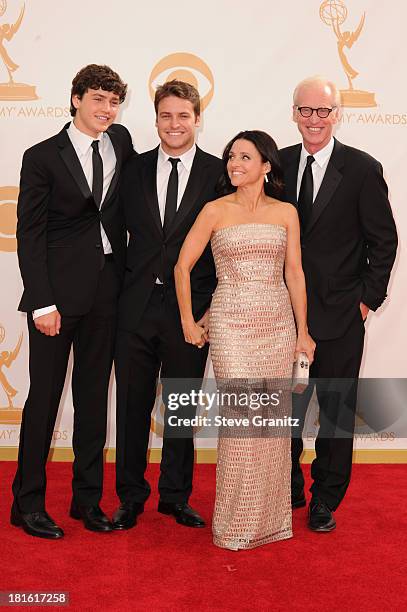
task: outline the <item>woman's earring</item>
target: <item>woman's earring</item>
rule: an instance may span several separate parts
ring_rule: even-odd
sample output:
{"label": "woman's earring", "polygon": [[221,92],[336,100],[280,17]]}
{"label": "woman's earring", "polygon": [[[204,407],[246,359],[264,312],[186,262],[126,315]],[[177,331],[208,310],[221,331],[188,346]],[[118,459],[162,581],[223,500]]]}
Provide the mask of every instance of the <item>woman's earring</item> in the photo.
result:
{"label": "woman's earring", "polygon": [[267,174],[265,174],[264,177],[265,182],[268,183],[269,181]]}

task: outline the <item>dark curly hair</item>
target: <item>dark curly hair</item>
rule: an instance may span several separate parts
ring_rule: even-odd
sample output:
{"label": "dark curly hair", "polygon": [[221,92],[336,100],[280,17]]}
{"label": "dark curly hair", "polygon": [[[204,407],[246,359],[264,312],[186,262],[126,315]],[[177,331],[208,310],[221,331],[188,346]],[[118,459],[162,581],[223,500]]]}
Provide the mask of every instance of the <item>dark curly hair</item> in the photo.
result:
{"label": "dark curly hair", "polygon": [[283,191],[283,172],[280,164],[277,146],[272,137],[264,131],[256,130],[240,131],[226,146],[223,152],[222,158],[224,165],[224,171],[218,183],[217,190],[220,195],[226,195],[235,192],[236,188],[231,183],[227,170],[227,165],[231,148],[237,140],[245,140],[249,141],[255,146],[261,157],[263,162],[269,162],[271,166],[271,171],[267,174],[268,182],[264,184],[264,188],[266,195],[277,198],[281,196]]}
{"label": "dark curly hair", "polygon": [[72,97],[76,95],[80,100],[89,89],[100,89],[118,94],[121,104],[125,99],[127,91],[127,85],[122,80],[119,75],[108,66],[102,65],[90,64],[81,69],[76,75],[72,82],[70,105],[70,114],[75,117],[76,109],[72,103]]}

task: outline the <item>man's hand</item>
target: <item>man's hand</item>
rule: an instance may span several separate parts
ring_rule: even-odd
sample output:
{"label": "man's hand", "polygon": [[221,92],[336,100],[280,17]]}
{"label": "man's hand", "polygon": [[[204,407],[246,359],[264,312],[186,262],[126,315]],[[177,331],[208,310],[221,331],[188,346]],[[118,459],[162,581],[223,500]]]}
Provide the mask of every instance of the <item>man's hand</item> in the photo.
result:
{"label": "man's hand", "polygon": [[54,336],[59,334],[61,326],[61,316],[57,310],[52,312],[38,317],[39,318],[34,319],[34,323],[37,330],[44,334],[48,336]]}
{"label": "man's hand", "polygon": [[205,343],[209,341],[209,308],[204,314],[199,321],[196,322],[198,326],[201,326],[204,330],[205,334],[204,332],[203,338],[205,339]]}
{"label": "man's hand", "polygon": [[360,308],[361,314],[363,321],[365,321],[367,317],[370,310],[365,304],[361,302],[360,304]]}

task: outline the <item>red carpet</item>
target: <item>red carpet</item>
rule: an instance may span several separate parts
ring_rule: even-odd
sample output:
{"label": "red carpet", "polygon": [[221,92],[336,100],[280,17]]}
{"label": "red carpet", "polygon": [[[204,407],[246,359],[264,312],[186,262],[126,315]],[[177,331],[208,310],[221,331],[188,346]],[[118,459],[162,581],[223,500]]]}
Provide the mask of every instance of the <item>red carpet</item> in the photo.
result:
{"label": "red carpet", "polygon": [[[202,513],[209,526],[201,531],[176,525],[174,519],[156,513],[157,497],[155,491],[137,525],[132,531],[109,534],[92,534],[66,515],[70,500],[70,465],[51,463],[48,469],[48,511],[65,530],[64,540],[54,542],[32,538],[19,529],[9,525],[10,487],[15,465],[4,461],[1,466],[4,495],[0,499],[1,549],[0,591],[70,591],[70,610],[157,611],[175,610],[180,611],[233,610],[254,611],[399,611],[407,609],[406,551],[407,547],[407,494],[405,465],[355,465],[350,489],[343,505],[336,513],[337,530],[329,534],[314,534],[306,528],[306,508],[294,511],[294,538],[250,551],[225,551],[212,546],[210,523],[213,504],[215,467],[211,465],[197,465],[195,476],[195,490],[190,503]],[[106,482],[103,509],[110,515],[117,505],[114,491],[114,465],[108,464],[106,470]],[[148,476],[151,486],[156,489],[158,466],[151,465]]]}

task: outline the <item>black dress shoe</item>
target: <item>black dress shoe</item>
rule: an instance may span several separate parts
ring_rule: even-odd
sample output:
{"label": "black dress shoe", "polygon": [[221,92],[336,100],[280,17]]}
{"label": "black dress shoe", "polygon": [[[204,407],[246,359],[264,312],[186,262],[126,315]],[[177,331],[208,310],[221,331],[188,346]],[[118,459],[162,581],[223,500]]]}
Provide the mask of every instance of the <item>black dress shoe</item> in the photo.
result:
{"label": "black dress shoe", "polygon": [[314,531],[319,532],[329,532],[336,528],[336,523],[331,511],[325,502],[324,502],[318,498],[312,498],[309,508],[309,528]]}
{"label": "black dress shoe", "polygon": [[305,496],[304,491],[302,491],[298,494],[292,494],[291,499],[291,505],[292,509],[297,509],[306,506],[306,500]]}
{"label": "black dress shoe", "polygon": [[77,505],[72,501],[70,511],[70,517],[77,520],[82,520],[86,529],[96,532],[110,532],[113,528],[112,524],[106,515],[104,514],[99,505],[95,506],[85,506]]}
{"label": "black dress shoe", "polygon": [[135,526],[137,522],[137,516],[144,512],[144,504],[139,502],[123,502],[116,511],[113,517],[112,521],[113,529],[118,530],[126,530],[131,528]]}
{"label": "black dress shoe", "polygon": [[10,521],[12,525],[23,528],[23,530],[28,534],[37,537],[49,539],[59,539],[63,537],[64,533],[62,529],[58,527],[51,517],[44,511],[40,511],[31,513],[20,513],[14,503],[11,510]]}
{"label": "black dress shoe", "polygon": [[190,527],[205,527],[205,523],[201,516],[186,503],[169,503],[160,501],[158,505],[158,512],[168,515],[171,515],[175,517],[177,523]]}

